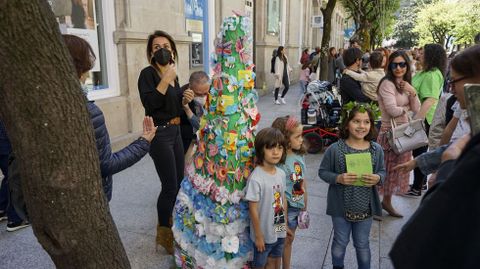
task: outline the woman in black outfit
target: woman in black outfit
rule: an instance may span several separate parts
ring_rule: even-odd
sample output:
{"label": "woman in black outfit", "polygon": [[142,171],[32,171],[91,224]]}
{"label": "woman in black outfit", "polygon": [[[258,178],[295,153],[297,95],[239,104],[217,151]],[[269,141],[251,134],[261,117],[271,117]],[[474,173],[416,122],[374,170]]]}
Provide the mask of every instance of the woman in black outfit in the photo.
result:
{"label": "woman in black outfit", "polygon": [[178,56],[176,46],[172,37],[164,31],[156,31],[148,37],[146,53],[150,64],[141,71],[138,81],[138,85],[140,96],[146,115],[153,117],[154,123],[158,127],[156,135],[151,143],[150,154],[154,162],[156,170],[160,178],[162,187],[157,203],[158,218],[157,235],[157,244],[162,245],[168,253],[173,254],[173,235],[171,230],[172,222],[171,216],[179,186],[184,175],[184,156],[179,124],[180,120],[179,116],[182,109],[182,102],[188,103],[193,97],[193,92],[187,90],[182,97],[176,73],[175,62]]}

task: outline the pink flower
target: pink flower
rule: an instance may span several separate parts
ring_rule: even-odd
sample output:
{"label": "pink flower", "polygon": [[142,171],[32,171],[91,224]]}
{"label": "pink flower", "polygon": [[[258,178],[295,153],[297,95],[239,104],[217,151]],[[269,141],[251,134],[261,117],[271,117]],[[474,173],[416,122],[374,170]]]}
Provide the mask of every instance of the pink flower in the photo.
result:
{"label": "pink flower", "polygon": [[218,154],[218,146],[214,144],[209,144],[208,147],[209,147],[209,151],[208,155],[211,157],[213,157]]}

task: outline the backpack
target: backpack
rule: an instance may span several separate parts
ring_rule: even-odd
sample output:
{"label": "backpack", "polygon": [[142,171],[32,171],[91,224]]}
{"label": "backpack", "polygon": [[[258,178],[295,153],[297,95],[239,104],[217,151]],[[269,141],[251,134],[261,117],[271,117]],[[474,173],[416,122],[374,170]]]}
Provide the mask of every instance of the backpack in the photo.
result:
{"label": "backpack", "polygon": [[271,60],[271,73],[274,74],[275,74],[275,66],[276,56],[273,56]]}

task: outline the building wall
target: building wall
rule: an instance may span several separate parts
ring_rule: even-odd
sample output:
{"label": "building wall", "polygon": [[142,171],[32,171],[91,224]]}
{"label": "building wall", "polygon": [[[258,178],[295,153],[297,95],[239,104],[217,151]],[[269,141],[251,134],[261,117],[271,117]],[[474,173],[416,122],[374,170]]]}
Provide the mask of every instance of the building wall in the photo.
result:
{"label": "building wall", "polygon": [[[115,22],[116,28],[113,34],[115,44],[117,48],[120,95],[95,101],[104,112],[113,147],[117,149],[126,145],[141,134],[144,111],[139,98],[137,83],[139,73],[148,64],[146,56],[146,43],[148,35],[155,30],[165,30],[175,38],[179,57],[177,67],[180,84],[187,83],[189,75],[192,71],[204,69],[200,67],[192,69],[189,64],[189,47],[192,41],[187,32],[184,11],[184,2],[176,0],[151,1],[145,0],[116,0],[115,5]],[[253,0],[254,16],[253,20],[254,34],[254,52],[257,76],[256,81],[260,94],[266,94],[273,89],[274,80],[270,72],[270,63],[272,51],[282,44],[286,47],[290,64],[294,70],[291,77],[292,84],[298,81],[298,76],[300,69],[299,59],[302,48],[307,47],[314,48],[321,40],[321,31],[311,28],[311,15],[320,14],[320,7],[314,5],[319,1],[301,0],[282,0],[284,15],[279,16],[286,21],[282,25],[282,34],[275,36],[266,34],[267,14],[267,0]],[[223,18],[232,15],[233,10],[245,12],[245,0],[206,0],[209,4],[213,4],[214,25],[209,27],[209,35],[215,37],[220,28]],[[332,44],[339,47],[344,37],[332,37]],[[337,30],[331,34],[339,33],[344,16],[339,16]],[[209,44],[211,51],[214,44]]]}

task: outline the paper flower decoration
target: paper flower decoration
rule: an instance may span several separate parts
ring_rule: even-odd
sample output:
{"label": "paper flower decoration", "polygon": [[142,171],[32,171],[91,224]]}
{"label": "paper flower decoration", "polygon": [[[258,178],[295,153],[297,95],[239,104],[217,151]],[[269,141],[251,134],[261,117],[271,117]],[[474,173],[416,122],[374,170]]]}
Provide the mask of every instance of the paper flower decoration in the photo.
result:
{"label": "paper flower decoration", "polygon": [[239,244],[239,240],[237,236],[228,236],[222,239],[222,249],[224,252],[231,253],[236,253],[238,252]]}
{"label": "paper flower decoration", "polygon": [[248,261],[252,254],[253,245],[247,231],[249,223],[248,214],[248,204],[243,198],[246,181],[253,168],[253,148],[254,134],[260,115],[255,106],[258,96],[253,86],[255,75],[253,71],[251,26],[250,19],[242,16],[234,16],[225,19],[215,42],[215,55],[211,57],[213,73],[212,83],[205,107],[206,112],[200,121],[200,127],[197,133],[197,142],[192,163],[186,164],[186,172],[179,191],[173,215],[173,231],[176,243],[175,261],[178,267],[199,269],[208,268],[248,268]]}

